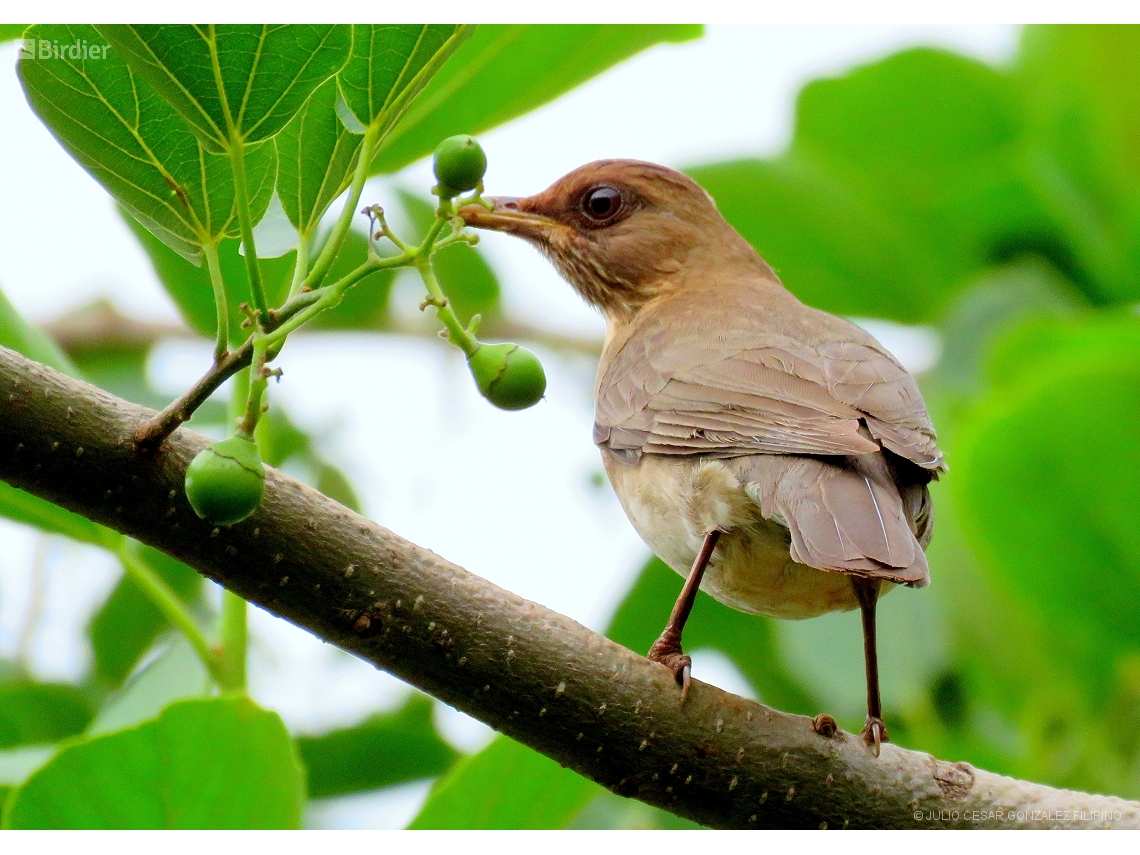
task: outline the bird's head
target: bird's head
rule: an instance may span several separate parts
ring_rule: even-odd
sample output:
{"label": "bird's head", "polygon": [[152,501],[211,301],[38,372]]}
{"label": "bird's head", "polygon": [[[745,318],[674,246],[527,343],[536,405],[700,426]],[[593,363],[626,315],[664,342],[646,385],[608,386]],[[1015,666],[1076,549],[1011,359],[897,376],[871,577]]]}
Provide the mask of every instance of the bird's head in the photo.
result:
{"label": "bird's head", "polygon": [[756,253],[719,214],[710,195],[687,175],[655,164],[631,160],[604,160],[587,164],[562,177],[545,191],[529,197],[488,197],[492,210],[472,203],[458,212],[469,226],[511,233],[536,245],[586,301],[600,309],[610,322],[630,321],[646,303],[672,290],[694,285],[695,272],[739,264],[764,265]]}

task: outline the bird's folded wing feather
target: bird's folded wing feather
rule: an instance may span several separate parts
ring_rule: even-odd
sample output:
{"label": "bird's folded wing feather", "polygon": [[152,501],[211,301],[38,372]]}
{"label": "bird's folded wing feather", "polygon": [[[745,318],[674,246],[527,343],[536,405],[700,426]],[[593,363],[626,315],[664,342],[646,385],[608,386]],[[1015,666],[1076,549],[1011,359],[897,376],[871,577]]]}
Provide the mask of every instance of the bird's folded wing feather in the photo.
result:
{"label": "bird's folded wing feather", "polygon": [[944,466],[923,400],[913,377],[868,334],[848,323],[796,304],[799,313],[811,313],[816,327],[826,318],[821,341],[809,342],[797,334],[803,324],[799,318],[773,318],[745,295],[711,302],[701,312],[690,305],[672,312],[667,305],[646,314],[600,375],[596,401],[595,441],[621,456],[635,457],[639,453],[730,457],[749,454],[855,455],[879,451],[879,444],[925,468],[940,471]]}

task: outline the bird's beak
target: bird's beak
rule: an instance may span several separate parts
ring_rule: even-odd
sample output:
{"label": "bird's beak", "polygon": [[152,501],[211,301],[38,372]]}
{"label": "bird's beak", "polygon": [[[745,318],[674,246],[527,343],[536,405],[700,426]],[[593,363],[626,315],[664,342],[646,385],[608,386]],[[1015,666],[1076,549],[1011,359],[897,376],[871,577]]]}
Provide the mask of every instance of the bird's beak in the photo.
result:
{"label": "bird's beak", "polygon": [[490,210],[478,203],[466,205],[458,211],[458,215],[471,227],[506,232],[523,238],[538,239],[558,225],[555,221],[536,213],[527,210],[527,199],[515,197],[484,197],[484,201],[491,204]]}

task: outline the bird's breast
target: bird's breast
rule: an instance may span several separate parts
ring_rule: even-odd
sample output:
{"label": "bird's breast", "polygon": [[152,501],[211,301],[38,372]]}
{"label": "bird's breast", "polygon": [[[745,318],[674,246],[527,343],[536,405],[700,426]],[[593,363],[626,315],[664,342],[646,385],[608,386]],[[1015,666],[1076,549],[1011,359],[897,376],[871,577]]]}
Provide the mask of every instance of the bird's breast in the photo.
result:
{"label": "bird's breast", "polygon": [[728,606],[743,611],[788,619],[808,618],[831,611],[852,609],[857,606],[850,580],[842,573],[821,571],[793,561],[789,550],[790,538],[787,528],[778,521],[765,519],[739,479],[720,460],[644,454],[635,462],[624,463],[603,449],[603,463],[612,485],[632,525],[653,552],[682,576],[687,576],[706,533],[716,528],[723,532],[700,588]]}

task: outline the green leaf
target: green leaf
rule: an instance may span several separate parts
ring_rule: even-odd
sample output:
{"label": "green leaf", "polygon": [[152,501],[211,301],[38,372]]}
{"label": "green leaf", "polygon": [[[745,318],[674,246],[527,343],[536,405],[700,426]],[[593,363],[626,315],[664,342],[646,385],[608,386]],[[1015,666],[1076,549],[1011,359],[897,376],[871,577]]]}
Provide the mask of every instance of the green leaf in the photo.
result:
{"label": "green leaf", "polygon": [[[205,265],[195,266],[154,236],[129,212],[121,210],[124,220],[141,243],[158,277],[188,325],[203,335],[213,339],[217,318],[209,272]],[[239,253],[240,241],[235,238],[221,240],[218,247],[219,262],[227,296],[231,342],[241,342],[248,336],[248,330],[241,328],[244,317],[240,311],[240,304],[251,300],[245,259]],[[287,295],[295,256],[293,252],[280,257],[258,259],[267,296],[272,306],[280,305]]]}
{"label": "green leaf", "polygon": [[0,750],[19,746],[52,743],[82,732],[91,720],[94,713],[89,702],[79,689],[69,684],[21,681],[10,683],[0,683]]}
{"label": "green leaf", "polygon": [[479,27],[438,72],[383,143],[372,167],[372,173],[392,173],[432,152],[441,139],[460,133],[479,134],[542,105],[629,57],[659,42],[680,42],[698,37],[702,31],[700,26],[650,25],[625,26],[597,25],[484,25]]}
{"label": "green leaf", "polygon": [[348,58],[352,36],[348,25],[114,25],[98,27],[99,33],[127,63],[173,106],[204,142],[218,150],[227,150],[234,140],[251,143],[270,138],[286,125],[316,88],[335,74]]}
{"label": "green leaf", "polygon": [[[111,594],[91,620],[87,630],[94,656],[93,674],[105,686],[112,687],[120,685],[160,635],[170,627],[170,623],[141,589],[127,576],[123,576]],[[203,587],[203,577],[177,560],[149,547],[142,546],[138,555],[184,602],[193,603],[200,597]]]}
{"label": "green leaf", "polygon": [[461,761],[434,787],[428,799],[409,827],[414,829],[564,829],[590,800],[603,791],[598,785],[525,746],[501,735],[480,752]]}
{"label": "green leaf", "polygon": [[1039,26],[1025,28],[1016,75],[1027,94],[1033,137],[1032,165],[1050,209],[1065,226],[1076,257],[1092,274],[1091,290],[1097,302],[1133,302],[1140,298],[1140,32],[1135,26]]}
{"label": "green leaf", "polygon": [[303,772],[287,730],[278,715],[261,709],[245,696],[182,701],[166,708],[157,719],[130,729],[71,743],[31,776],[6,802],[3,823],[4,828],[137,829],[260,829],[300,827],[304,792]]}
{"label": "green leaf", "polygon": [[311,236],[319,225],[322,216],[329,206],[349,185],[362,139],[345,128],[336,115],[337,84],[334,78],[318,88],[281,133],[275,137],[278,154],[277,192],[290,222],[305,237]]}
{"label": "green leaf", "polygon": [[23,319],[0,289],[0,345],[16,351],[27,357],[74,377],[79,376],[75,367],[51,337]]}
{"label": "green leaf", "polygon": [[774,268],[786,286],[807,304],[838,314],[913,320],[926,316],[925,298],[938,288],[936,276],[908,246],[889,215],[807,158],[790,156],[771,161],[748,159],[685,169],[714,197],[719,211]]}
{"label": "green leaf", "polygon": [[[224,235],[237,233],[232,174],[228,158],[206,152],[177,113],[125,64],[114,49],[104,57],[88,59],[19,59],[18,72],[30,105],[68,153],[161,241],[196,264],[203,246]],[[246,154],[248,179],[255,220],[261,216],[269,202],[276,171],[276,155],[272,144],[251,147]],[[106,44],[91,26],[35,25],[28,36],[68,43]]]}
{"label": "green leaf", "polygon": [[400,709],[392,713],[376,715],[353,727],[334,731],[321,736],[298,737],[296,741],[301,758],[308,771],[308,790],[311,798],[325,798],[372,790],[441,775],[451,766],[459,755],[435,730],[432,719],[433,703],[429,697],[416,694]]}
{"label": "green leaf", "polygon": [[209,694],[213,686],[213,682],[197,654],[183,636],[177,635],[157,658],[131,677],[123,686],[106,701],[87,731],[88,736],[118,731],[156,717],[168,705],[177,701]]}
{"label": "green leaf", "polygon": [[80,516],[10,485],[0,481],[0,515],[14,521],[36,527],[46,532],[66,535],[78,541],[104,547],[108,549],[115,549],[122,540],[122,535]]}
{"label": "green leaf", "polygon": [[911,323],[936,319],[971,275],[997,261],[1024,254],[1043,254],[1064,268],[1071,265],[1056,224],[1041,205],[1024,166],[1024,116],[1017,89],[1007,75],[975,61],[929,48],[905,51],[839,78],[811,82],[800,95],[795,133],[790,153],[774,161],[746,161],[696,168],[689,172],[710,191],[728,220],[759,250],[792,290],[809,304],[836,313],[890,318]]}
{"label": "green leaf", "polygon": [[[447,247],[433,256],[432,263],[436,276],[459,318],[465,323],[476,313],[481,313],[485,319],[491,319],[500,314],[500,287],[495,275],[479,252],[471,246],[460,243]],[[416,233],[424,234],[435,220],[435,205],[401,189],[399,197]]]}
{"label": "green leaf", "polygon": [[698,830],[703,826],[650,805],[603,790],[573,820],[568,828],[575,830]]}
{"label": "green leaf", "polygon": [[0,812],[5,802],[15,788],[23,782],[54,755],[57,746],[51,745],[33,745],[0,752]]}
{"label": "green leaf", "polygon": [[[786,711],[811,715],[819,712],[818,703],[785,667],[777,645],[773,620],[760,616],[750,615],[728,608],[703,592],[699,592],[685,629],[684,644],[687,650],[716,649],[731,659],[765,703]],[[657,558],[651,558],[617,610],[606,633],[609,638],[643,655],[662,632],[684,580]]]}
{"label": "green leaf", "polygon": [[85,380],[117,396],[138,404],[155,409],[162,409],[169,401],[168,396],[160,394],[152,388],[147,372],[147,362],[151,347],[150,343],[119,343],[111,339],[99,346],[89,346],[73,352],[72,357],[78,369]]}
{"label": "green leaf", "polygon": [[337,77],[340,91],[346,105],[361,125],[379,124],[381,137],[396,122],[440,66],[471,33],[474,28],[470,25],[353,25],[352,56]]}
{"label": "green leaf", "polygon": [[29,25],[25,24],[0,24],[0,43],[2,43],[20,38]]}
{"label": "green leaf", "polygon": [[1066,647],[1072,660],[1079,661],[1090,689],[1102,697],[1114,679],[1113,666],[1118,654],[1140,649],[1135,603],[1140,602],[1140,534],[1135,515],[1140,506],[1140,487],[1135,478],[1119,474],[1140,472],[1140,321],[1133,316],[1076,321],[1039,321],[996,349],[990,376],[999,384],[962,427],[955,451],[954,501],[964,529],[987,571],[1016,599],[1026,603],[1052,627],[1053,643]]}

